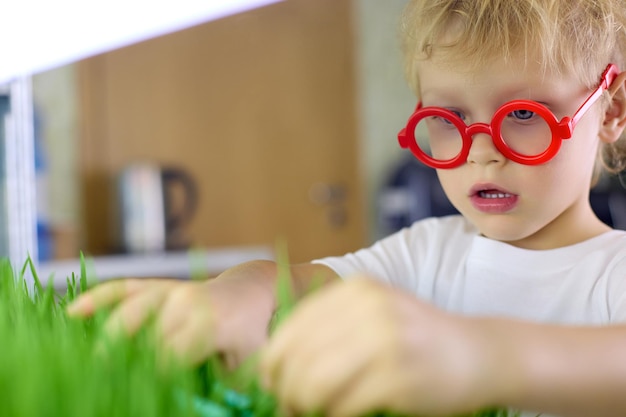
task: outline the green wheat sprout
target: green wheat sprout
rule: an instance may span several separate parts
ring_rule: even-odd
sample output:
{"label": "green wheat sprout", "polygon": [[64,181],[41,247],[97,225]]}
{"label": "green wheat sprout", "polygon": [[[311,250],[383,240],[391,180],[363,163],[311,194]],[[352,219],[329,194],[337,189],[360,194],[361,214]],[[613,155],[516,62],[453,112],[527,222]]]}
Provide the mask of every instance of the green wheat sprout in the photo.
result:
{"label": "green wheat sprout", "polygon": [[[0,258],[0,415],[14,417],[109,417],[272,417],[280,414],[274,397],[262,389],[251,362],[234,371],[227,371],[217,357],[212,357],[200,366],[191,368],[171,363],[166,367],[157,360],[157,350],[150,323],[135,336],[111,338],[103,329],[109,311],[105,309],[87,320],[68,318],[64,307],[99,280],[90,273],[89,262],[81,253],[80,276],[66,277],[66,291],[60,292],[53,285],[52,276],[44,284],[38,275],[34,264],[29,258],[19,271],[14,270],[8,260]],[[272,325],[279,326],[295,305],[285,249],[280,248],[277,296],[279,303]],[[474,413],[472,417],[512,417],[503,410]],[[35,284],[29,289],[25,276],[29,271]]]}

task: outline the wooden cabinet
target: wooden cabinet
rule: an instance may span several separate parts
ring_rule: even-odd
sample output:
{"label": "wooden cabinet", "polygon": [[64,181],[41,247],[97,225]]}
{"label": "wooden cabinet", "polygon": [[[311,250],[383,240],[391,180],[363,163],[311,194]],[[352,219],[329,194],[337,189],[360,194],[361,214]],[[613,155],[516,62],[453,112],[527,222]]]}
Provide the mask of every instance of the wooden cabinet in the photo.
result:
{"label": "wooden cabinet", "polygon": [[92,255],[106,254],[112,247],[110,231],[115,227],[110,213],[116,196],[112,186],[114,178],[126,164],[140,160],[183,166],[199,181],[200,207],[188,230],[194,245],[204,247],[267,244],[272,245],[279,239],[286,239],[292,262],[351,251],[365,244],[365,216],[359,161],[352,20],[349,0],[289,0],[272,6],[209,23],[85,60],[79,64],[81,121],[80,165],[83,223],[82,247]]}

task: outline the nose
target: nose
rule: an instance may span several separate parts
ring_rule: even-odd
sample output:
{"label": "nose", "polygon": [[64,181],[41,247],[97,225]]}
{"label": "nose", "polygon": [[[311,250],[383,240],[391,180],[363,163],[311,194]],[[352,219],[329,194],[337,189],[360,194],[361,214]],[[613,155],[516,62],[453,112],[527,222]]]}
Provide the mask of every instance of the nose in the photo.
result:
{"label": "nose", "polygon": [[492,138],[492,133],[491,129],[488,125],[481,123],[476,123],[468,128],[468,133],[472,139],[470,150],[467,159],[467,163],[474,164],[484,165],[503,162],[505,158],[497,149]]}

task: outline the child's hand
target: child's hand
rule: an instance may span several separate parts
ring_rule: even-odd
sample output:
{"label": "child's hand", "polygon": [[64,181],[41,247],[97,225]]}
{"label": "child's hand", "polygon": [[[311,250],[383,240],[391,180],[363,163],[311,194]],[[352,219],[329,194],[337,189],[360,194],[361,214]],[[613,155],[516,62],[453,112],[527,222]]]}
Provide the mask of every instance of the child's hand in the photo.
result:
{"label": "child's hand", "polygon": [[486,399],[481,397],[485,382],[485,367],[489,365],[488,339],[476,337],[484,332],[476,331],[473,320],[447,314],[418,300],[411,295],[367,279],[355,279],[326,288],[302,301],[300,305],[275,333],[263,355],[261,362],[262,375],[268,388],[278,396],[279,403],[288,411],[298,413],[321,411],[328,416],[358,416],[374,411],[390,411],[411,415],[448,415],[472,411],[485,406]]}
{"label": "child's hand", "polygon": [[85,317],[106,306],[115,306],[106,324],[106,329],[113,333],[121,331],[132,335],[150,318],[154,318],[160,347],[167,353],[172,353],[189,363],[199,363],[214,353],[221,353],[229,366],[235,366],[260,348],[267,338],[267,327],[273,311],[273,288],[267,289],[259,282],[241,279],[243,274],[255,272],[241,269],[233,271],[239,275],[233,279],[213,279],[201,282],[194,282],[159,279],[129,279],[106,282],[85,293],[67,308],[70,316]]}

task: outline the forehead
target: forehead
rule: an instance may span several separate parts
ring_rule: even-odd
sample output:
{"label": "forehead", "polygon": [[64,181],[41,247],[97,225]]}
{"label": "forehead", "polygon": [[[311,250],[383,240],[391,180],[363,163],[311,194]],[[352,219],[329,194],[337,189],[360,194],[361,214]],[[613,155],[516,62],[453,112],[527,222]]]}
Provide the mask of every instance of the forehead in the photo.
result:
{"label": "forehead", "polygon": [[476,94],[487,95],[515,95],[519,98],[526,96],[530,97],[540,93],[544,95],[551,94],[561,94],[566,91],[574,93],[584,92],[588,89],[573,72],[552,71],[539,64],[537,60],[520,57],[513,57],[507,60],[494,58],[485,62],[480,65],[466,66],[457,60],[444,57],[433,56],[417,63],[417,74],[419,81],[418,93],[421,100],[431,95],[445,95],[451,98],[460,97],[468,94],[474,98]]}

